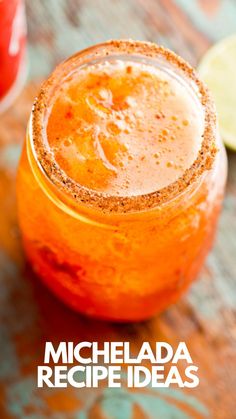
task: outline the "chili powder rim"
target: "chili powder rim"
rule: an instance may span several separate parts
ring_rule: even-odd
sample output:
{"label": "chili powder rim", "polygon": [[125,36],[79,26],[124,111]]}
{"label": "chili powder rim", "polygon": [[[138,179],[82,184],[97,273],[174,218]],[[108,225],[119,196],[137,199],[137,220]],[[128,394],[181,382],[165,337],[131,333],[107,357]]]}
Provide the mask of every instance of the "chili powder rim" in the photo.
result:
{"label": "chili powder rim", "polygon": [[[217,131],[216,113],[214,104],[206,86],[198,77],[194,69],[184,60],[173,52],[163,47],[149,42],[126,40],[111,40],[80,51],[58,65],[49,77],[41,86],[39,93],[34,102],[30,119],[29,132],[31,146],[34,158],[40,170],[50,183],[68,198],[72,199],[73,203],[94,208],[104,212],[122,213],[144,211],[158,207],[172,200],[181,194],[207,171],[211,169],[217,152],[217,148],[215,142]],[[89,64],[92,60],[109,56],[119,56],[123,54],[143,58],[158,59],[169,65],[197,88],[199,102],[202,106],[204,111],[204,129],[202,137],[201,147],[193,164],[174,182],[154,192],[131,196],[125,196],[111,195],[107,193],[93,190],[79,184],[68,176],[60,167],[56,161],[52,152],[45,141],[46,132],[45,127],[45,115],[52,96],[53,88],[59,85],[66,76],[74,71],[84,64]]]}

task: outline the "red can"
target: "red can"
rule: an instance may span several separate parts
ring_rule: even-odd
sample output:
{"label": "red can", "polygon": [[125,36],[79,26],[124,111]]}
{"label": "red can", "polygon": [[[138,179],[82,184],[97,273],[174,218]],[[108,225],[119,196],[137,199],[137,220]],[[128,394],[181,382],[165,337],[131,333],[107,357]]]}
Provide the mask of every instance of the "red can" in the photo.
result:
{"label": "red can", "polygon": [[25,80],[26,76],[25,48],[26,46],[26,24],[24,2],[23,0],[0,0],[0,79],[0,111],[5,110],[12,102],[19,92]]}

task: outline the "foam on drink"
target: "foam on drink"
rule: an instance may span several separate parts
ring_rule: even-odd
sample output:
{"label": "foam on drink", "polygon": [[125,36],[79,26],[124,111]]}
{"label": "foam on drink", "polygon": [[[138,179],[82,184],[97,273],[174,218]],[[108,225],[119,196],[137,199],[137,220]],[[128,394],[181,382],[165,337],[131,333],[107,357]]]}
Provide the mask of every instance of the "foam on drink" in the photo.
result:
{"label": "foam on drink", "polygon": [[70,75],[57,92],[48,116],[47,131],[48,142],[56,161],[64,172],[79,184],[91,189],[114,195],[128,196],[145,194],[159,190],[177,180],[194,161],[200,148],[204,122],[202,110],[193,92],[173,75],[152,65],[133,61],[123,61],[112,59],[81,68]]}

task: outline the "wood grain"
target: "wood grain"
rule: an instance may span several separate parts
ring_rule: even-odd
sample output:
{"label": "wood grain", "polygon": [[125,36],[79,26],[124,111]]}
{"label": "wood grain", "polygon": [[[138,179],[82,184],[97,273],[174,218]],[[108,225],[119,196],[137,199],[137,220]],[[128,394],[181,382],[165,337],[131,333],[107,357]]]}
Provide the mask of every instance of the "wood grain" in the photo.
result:
{"label": "wood grain", "polygon": [[[220,36],[226,35],[236,28],[236,6],[233,0],[188,1],[158,0],[75,0],[65,1],[27,0],[29,49],[29,83],[11,108],[0,117],[0,315],[0,417],[4,419],[21,418],[92,419],[101,418],[132,419],[155,418],[168,419],[201,418],[232,419],[236,417],[235,389],[236,385],[236,333],[235,318],[236,296],[236,237],[236,154],[229,152],[229,175],[225,200],[216,243],[198,280],[184,298],[159,317],[142,324],[126,325],[115,325],[88,320],[71,312],[53,297],[33,275],[24,260],[17,227],[15,193],[15,178],[18,159],[33,98],[37,91],[39,80],[47,75],[59,61],[81,48],[110,38],[134,38],[155,41],[170,47],[196,65],[201,56],[219,35],[215,28],[220,27]],[[61,340],[128,341],[132,342],[134,353],[144,340],[152,342],[164,340],[176,347],[179,341],[186,341],[195,364],[199,366],[200,385],[196,389],[187,391],[167,389],[163,392],[155,392],[150,406],[152,416],[145,413],[142,402],[153,391],[140,392],[137,399],[126,390],[120,395],[111,391],[40,390],[36,388],[35,367],[42,362],[44,343],[47,339],[56,343]],[[113,407],[112,415],[105,414],[104,405]]]}

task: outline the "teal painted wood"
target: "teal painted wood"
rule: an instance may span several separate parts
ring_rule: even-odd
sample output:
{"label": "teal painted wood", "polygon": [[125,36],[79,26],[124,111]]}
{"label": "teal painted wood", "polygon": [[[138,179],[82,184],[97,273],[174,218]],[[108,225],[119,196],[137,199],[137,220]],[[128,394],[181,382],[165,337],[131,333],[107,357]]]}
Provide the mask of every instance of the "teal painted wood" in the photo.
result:
{"label": "teal painted wood", "polygon": [[230,35],[236,31],[235,17],[236,15],[236,4],[234,0],[221,0],[217,1],[195,0],[177,0],[176,3],[184,10],[186,14],[189,18],[194,26],[195,26],[209,38],[212,43],[216,42],[225,37]]}
{"label": "teal painted wood", "polygon": [[[29,48],[30,64],[30,78],[45,76],[53,69],[58,62],[79,50],[93,44],[114,38],[128,38],[153,41],[169,47],[179,53],[193,64],[196,64],[201,55],[208,47],[212,43],[236,31],[236,5],[234,0],[213,0],[208,1],[202,0],[179,0],[175,2],[168,0],[121,0],[117,1],[107,0],[88,0],[84,1],[76,0],[68,1],[62,0],[32,1],[26,1],[28,16]],[[206,7],[207,3],[213,5]]]}
{"label": "teal painted wood", "polygon": [[[236,296],[236,265],[235,261],[236,247],[236,154],[229,153],[229,176],[225,201],[216,242],[200,278],[182,300],[159,317],[144,324],[116,326],[85,319],[65,309],[25,268],[18,235],[14,196],[16,167],[31,105],[36,90],[32,82],[11,109],[0,118],[0,330],[0,419],[77,419],[100,418],[137,419],[150,418],[161,419],[196,418],[211,417],[217,419],[234,419],[236,410],[235,397],[235,357],[236,339],[235,318]],[[112,38],[132,38],[158,42],[175,50],[195,65],[211,43],[236,29],[236,5],[234,0],[67,0],[27,0],[30,72],[28,78],[32,81],[45,77],[57,63],[74,52],[89,45]],[[186,341],[194,361],[198,365],[201,383],[194,391],[168,390],[154,393],[149,389],[144,395],[136,392],[131,395],[124,389],[124,394],[108,390],[90,391],[40,390],[36,388],[35,377],[36,366],[42,362],[44,340],[50,340],[56,343],[61,340],[131,340],[136,348],[143,341],[166,340],[174,345],[181,340]],[[99,406],[103,409],[103,416],[98,412]]]}

